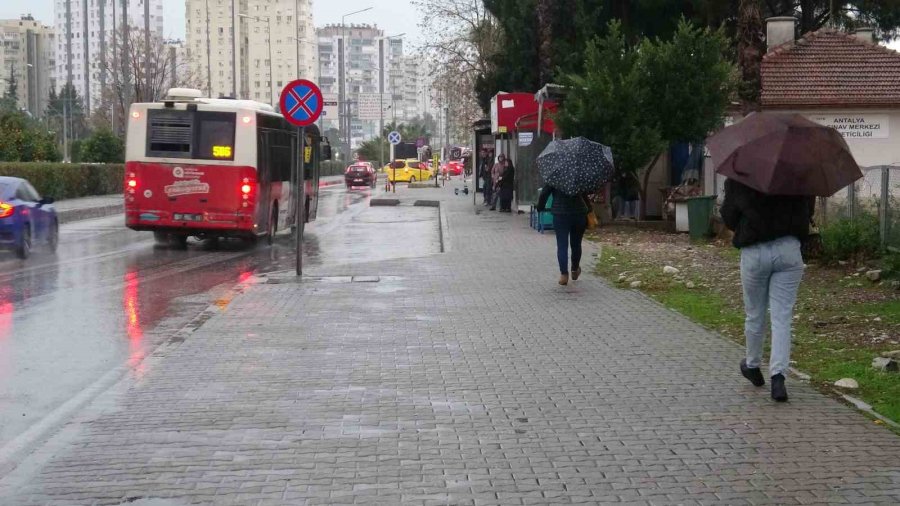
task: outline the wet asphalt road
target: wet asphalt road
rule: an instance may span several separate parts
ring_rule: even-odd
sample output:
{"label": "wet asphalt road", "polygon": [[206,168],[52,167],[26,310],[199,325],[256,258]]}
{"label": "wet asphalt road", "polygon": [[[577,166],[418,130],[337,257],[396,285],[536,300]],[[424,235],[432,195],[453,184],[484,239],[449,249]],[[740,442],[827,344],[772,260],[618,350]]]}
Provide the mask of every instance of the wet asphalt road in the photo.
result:
{"label": "wet asphalt road", "polygon": [[[284,235],[277,238],[275,246],[249,246],[239,241],[222,241],[216,249],[205,243],[191,242],[186,252],[155,246],[150,233],[126,230],[122,216],[64,224],[57,253],[37,252],[26,262],[0,251],[0,449],[110,371],[126,365],[135,376],[141,376],[140,360],[162,341],[210,305],[228,298],[231,287],[260,273],[293,269],[294,261],[291,237]],[[368,204],[372,190],[347,192],[343,187],[322,188],[317,222],[307,228],[305,267],[310,268],[325,262],[346,262],[358,257],[373,261],[372,248],[392,253],[376,244],[380,239],[366,223],[381,223],[388,228],[399,221],[390,217],[394,211],[376,212]],[[420,254],[433,245],[417,251],[418,240],[394,242],[406,253]]]}

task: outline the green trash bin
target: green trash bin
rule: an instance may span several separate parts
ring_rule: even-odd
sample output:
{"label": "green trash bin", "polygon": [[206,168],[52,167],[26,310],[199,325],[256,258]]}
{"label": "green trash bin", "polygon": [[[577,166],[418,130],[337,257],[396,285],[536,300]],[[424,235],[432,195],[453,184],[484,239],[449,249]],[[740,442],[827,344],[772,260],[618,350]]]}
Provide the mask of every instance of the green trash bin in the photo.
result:
{"label": "green trash bin", "polygon": [[689,226],[689,235],[692,240],[699,240],[708,237],[712,235],[712,219],[713,211],[717,196],[712,195],[708,196],[692,197],[687,199],[688,216]]}

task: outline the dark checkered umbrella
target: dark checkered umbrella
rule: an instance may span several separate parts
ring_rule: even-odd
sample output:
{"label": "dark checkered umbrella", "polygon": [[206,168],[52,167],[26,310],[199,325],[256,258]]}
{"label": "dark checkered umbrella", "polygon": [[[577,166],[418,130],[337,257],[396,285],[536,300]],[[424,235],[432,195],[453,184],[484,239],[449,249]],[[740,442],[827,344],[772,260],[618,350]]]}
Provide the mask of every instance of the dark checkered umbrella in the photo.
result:
{"label": "dark checkered umbrella", "polygon": [[601,188],[603,184],[611,179],[614,171],[613,156],[609,147],[582,137],[570,139],[553,141],[541,152],[536,161],[539,172],[545,184],[549,185],[569,195],[577,195],[594,192]]}

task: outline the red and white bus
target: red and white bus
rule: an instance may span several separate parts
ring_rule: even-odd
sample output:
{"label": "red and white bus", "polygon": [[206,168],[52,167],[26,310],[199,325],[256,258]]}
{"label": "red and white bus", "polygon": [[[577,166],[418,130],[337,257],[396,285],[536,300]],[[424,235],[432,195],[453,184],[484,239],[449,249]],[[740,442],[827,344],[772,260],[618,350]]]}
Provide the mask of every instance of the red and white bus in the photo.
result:
{"label": "red and white bus", "polygon": [[[153,231],[158,242],[172,242],[183,247],[190,235],[202,238],[238,237],[253,241],[266,236],[270,243],[276,232],[286,230],[296,224],[291,181],[299,160],[298,129],[290,124],[269,105],[247,100],[203,98],[199,89],[172,88],[161,103],[133,103],[129,111],[126,144],[125,193],[126,226],[134,230]],[[303,179],[305,186],[306,221],[316,218],[321,138],[317,127],[306,127]]]}

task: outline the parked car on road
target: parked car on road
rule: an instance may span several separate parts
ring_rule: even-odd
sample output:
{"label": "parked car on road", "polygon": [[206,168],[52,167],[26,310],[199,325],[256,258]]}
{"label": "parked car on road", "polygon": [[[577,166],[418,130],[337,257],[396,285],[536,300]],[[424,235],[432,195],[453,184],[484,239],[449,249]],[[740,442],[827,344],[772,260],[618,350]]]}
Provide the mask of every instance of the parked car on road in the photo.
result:
{"label": "parked car on road", "polygon": [[367,163],[355,163],[347,167],[345,174],[345,183],[348,188],[362,186],[366,186],[374,188],[376,186],[377,176],[374,168],[371,164],[366,162]]}
{"label": "parked car on road", "polygon": [[433,178],[433,173],[427,164],[414,159],[396,160],[387,166],[385,170],[388,175],[389,180],[393,182],[410,182],[423,181]]}
{"label": "parked car on road", "polygon": [[23,179],[12,177],[0,177],[0,249],[13,250],[19,258],[25,259],[29,256],[35,244],[42,243],[48,245],[51,250],[55,252],[58,242],[58,220],[52,198],[42,198],[29,182]]}

